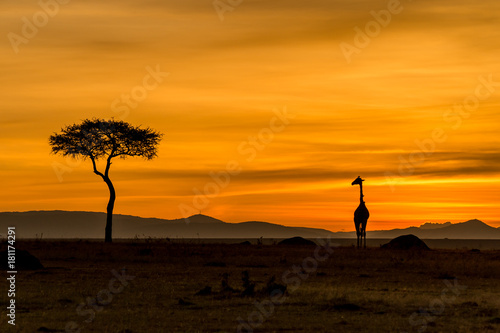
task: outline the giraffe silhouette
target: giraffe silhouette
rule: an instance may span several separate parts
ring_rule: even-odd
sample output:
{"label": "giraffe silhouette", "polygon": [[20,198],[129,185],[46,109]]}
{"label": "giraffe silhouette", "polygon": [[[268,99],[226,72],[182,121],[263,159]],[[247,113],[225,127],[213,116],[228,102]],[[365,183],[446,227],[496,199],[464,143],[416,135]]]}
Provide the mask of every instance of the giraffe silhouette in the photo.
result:
{"label": "giraffe silhouette", "polygon": [[354,213],[354,219],[357,237],[357,247],[360,248],[363,244],[363,237],[364,239],[364,248],[366,248],[366,229],[367,221],[369,217],[369,212],[367,208],[363,199],[364,195],[363,194],[362,185],[363,179],[359,176],[352,182],[352,186],[356,185],[360,185],[360,203]]}

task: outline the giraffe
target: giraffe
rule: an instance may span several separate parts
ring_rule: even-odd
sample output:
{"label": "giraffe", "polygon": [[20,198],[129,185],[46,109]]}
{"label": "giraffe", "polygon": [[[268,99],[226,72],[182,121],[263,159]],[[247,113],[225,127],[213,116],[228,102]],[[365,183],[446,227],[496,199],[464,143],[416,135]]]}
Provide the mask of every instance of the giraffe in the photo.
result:
{"label": "giraffe", "polygon": [[363,196],[362,183],[364,180],[359,176],[352,182],[352,186],[356,185],[356,184],[360,186],[360,203],[354,213],[354,219],[357,237],[357,246],[359,249],[363,242],[363,236],[364,238],[364,248],[366,248],[366,229],[367,221],[369,217],[369,212],[367,208],[363,199],[364,195]]}

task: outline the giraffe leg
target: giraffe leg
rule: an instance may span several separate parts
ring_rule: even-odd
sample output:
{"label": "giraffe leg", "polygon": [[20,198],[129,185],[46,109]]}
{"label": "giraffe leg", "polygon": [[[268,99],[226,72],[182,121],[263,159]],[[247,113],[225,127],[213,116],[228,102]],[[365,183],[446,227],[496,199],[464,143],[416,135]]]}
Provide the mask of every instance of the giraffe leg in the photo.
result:
{"label": "giraffe leg", "polygon": [[364,229],[363,233],[364,241],[364,247],[366,250],[366,232]]}

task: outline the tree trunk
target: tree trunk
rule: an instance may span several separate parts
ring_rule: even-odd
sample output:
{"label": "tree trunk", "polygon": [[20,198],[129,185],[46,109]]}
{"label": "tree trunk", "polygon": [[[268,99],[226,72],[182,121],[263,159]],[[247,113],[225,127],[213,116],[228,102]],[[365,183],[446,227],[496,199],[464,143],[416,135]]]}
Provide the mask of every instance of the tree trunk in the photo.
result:
{"label": "tree trunk", "polygon": [[111,181],[108,177],[105,177],[104,180],[108,186],[110,194],[109,203],[108,201],[107,210],[107,218],[105,230],[105,242],[107,243],[111,243],[112,241],[112,222],[114,205],[116,197],[116,195],[114,187]]}

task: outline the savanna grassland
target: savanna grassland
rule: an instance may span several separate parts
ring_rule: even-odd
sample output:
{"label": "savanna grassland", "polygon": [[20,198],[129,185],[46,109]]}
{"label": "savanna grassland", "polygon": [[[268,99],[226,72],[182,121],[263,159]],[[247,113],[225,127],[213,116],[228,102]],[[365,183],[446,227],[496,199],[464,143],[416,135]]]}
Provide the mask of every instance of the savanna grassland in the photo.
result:
{"label": "savanna grassland", "polygon": [[0,332],[238,332],[314,332],[500,332],[500,251],[457,250],[399,251],[372,248],[357,250],[351,247],[334,247],[225,244],[205,244],[194,241],[144,240],[118,241],[112,244],[86,241],[21,241],[16,242],[17,248],[27,250],[39,258],[46,269],[34,271],[21,271],[17,274],[16,295],[16,327],[6,324],[5,309],[8,303],[5,282],[1,297],[2,317]]}

